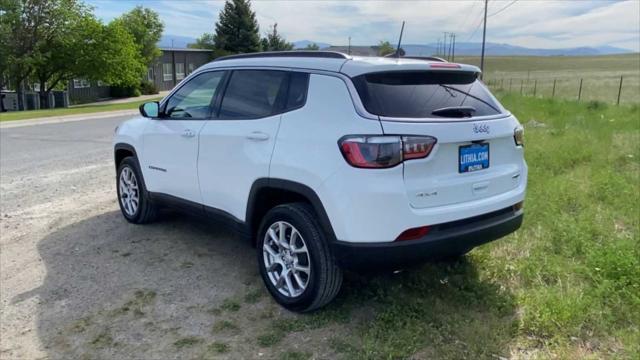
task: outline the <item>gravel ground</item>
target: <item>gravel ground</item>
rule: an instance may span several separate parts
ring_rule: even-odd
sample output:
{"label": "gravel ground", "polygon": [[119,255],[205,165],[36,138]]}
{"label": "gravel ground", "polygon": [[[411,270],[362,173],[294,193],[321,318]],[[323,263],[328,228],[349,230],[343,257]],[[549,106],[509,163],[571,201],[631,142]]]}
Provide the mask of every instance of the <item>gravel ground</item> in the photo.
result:
{"label": "gravel ground", "polygon": [[115,179],[110,142],[113,129],[123,118],[111,118],[0,129],[0,303],[1,309],[0,338],[0,358],[146,358],[224,357],[235,358],[270,358],[303,349],[313,349],[314,357],[333,357],[315,342],[326,340],[326,334],[339,334],[340,329],[330,327],[287,335],[292,340],[274,345],[256,340],[274,318],[291,318],[296,316],[281,309],[266,295],[255,266],[255,250],[235,235],[193,218],[173,212],[165,212],[157,223],[143,226],[129,225],[120,214],[115,197]]}

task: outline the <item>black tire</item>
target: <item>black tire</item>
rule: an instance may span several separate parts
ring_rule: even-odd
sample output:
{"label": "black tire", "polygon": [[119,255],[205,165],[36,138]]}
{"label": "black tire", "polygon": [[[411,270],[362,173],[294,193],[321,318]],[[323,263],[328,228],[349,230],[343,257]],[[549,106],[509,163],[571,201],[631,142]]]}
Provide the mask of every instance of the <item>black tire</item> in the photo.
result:
{"label": "black tire", "polygon": [[[117,170],[116,183],[118,202],[122,213],[126,220],[135,224],[143,224],[151,222],[155,219],[157,212],[157,208],[149,198],[143,178],[137,162],[135,158],[130,156],[122,160],[119,165]],[[128,213],[123,204],[120,184],[121,178],[121,173],[126,169],[132,171],[138,186],[138,194],[139,202],[137,208],[133,214]]]}
{"label": "black tire", "polygon": [[[317,221],[317,217],[311,206],[305,203],[292,203],[277,206],[270,210],[263,218],[257,235],[257,254],[259,270],[266,287],[270,293],[279,304],[292,311],[299,312],[307,312],[315,310],[329,303],[339,292],[343,278],[342,272],[331,253],[325,235]],[[281,221],[289,223],[301,234],[308,251],[309,265],[311,270],[308,279],[308,284],[302,293],[294,297],[281,294],[268,276],[263,253],[263,247],[267,231],[271,225]]]}

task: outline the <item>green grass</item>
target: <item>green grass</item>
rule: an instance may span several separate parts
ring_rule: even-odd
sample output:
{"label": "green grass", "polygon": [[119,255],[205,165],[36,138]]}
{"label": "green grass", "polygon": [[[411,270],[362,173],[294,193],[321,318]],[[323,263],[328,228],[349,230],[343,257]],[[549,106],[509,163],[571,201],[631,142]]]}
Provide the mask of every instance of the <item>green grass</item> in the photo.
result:
{"label": "green grass", "polygon": [[257,340],[260,346],[286,346],[285,336],[294,332],[322,329],[331,326],[344,326],[347,336],[331,337],[321,345],[330,348],[344,358],[371,359],[436,358],[440,359],[551,358],[639,358],[640,352],[640,105],[615,107],[597,102],[585,103],[523,97],[513,94],[498,94],[504,105],[514,113],[525,126],[526,156],[529,167],[529,184],[525,207],[525,222],[519,231],[505,238],[478,248],[457,262],[430,264],[394,275],[370,276],[348,276],[339,297],[327,307],[315,313],[287,318],[268,319],[269,325]]}
{"label": "green grass", "polygon": [[[486,57],[485,62],[485,69],[484,80],[493,84],[492,88],[500,88],[520,93],[521,86],[523,94],[532,95],[535,87],[536,96],[551,97],[553,90],[553,82],[556,78],[556,85],[555,96],[565,99],[577,99],[579,89],[580,79],[583,78],[583,85],[581,99],[586,101],[598,100],[614,104],[617,98],[620,76],[624,76],[621,103],[640,103],[640,53],[630,54],[602,56],[580,56],[576,57],[558,56],[539,57],[531,56],[514,56]],[[480,61],[479,57],[456,57],[456,62],[467,63],[479,65]]]}
{"label": "green grass", "polygon": [[21,111],[0,113],[0,122],[9,121],[31,119],[37,118],[59,116],[96,113],[97,112],[101,112],[121,110],[131,110],[136,109],[143,103],[151,101],[156,101],[161,99],[161,97],[127,103],[113,104],[81,105],[65,108],[41,110]]}
{"label": "green grass", "polygon": [[179,349],[192,347],[202,343],[204,340],[201,338],[193,336],[189,336],[187,337],[181,338],[174,342],[174,346]]}

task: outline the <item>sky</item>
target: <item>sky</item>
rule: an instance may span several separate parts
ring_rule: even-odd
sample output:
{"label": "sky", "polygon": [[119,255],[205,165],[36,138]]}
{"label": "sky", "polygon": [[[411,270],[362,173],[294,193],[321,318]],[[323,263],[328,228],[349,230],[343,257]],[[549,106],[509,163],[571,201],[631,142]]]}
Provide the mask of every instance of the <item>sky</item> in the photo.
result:
{"label": "sky", "polygon": [[[443,31],[456,33],[456,42],[480,42],[482,38],[482,18],[484,7],[484,0],[426,0],[422,1],[382,0],[357,1],[253,0],[252,4],[262,33],[266,32],[273,23],[278,23],[278,30],[289,41],[309,40],[337,45],[346,45],[350,36],[352,45],[373,45],[384,39],[396,44],[402,21],[406,21],[403,44],[421,44],[434,43],[443,37]],[[488,4],[487,41],[534,48],[558,48],[611,46],[640,51],[640,0],[490,0]],[[212,32],[220,10],[224,5],[224,1],[184,0],[84,0],[95,8],[95,15],[107,22],[139,4],[157,11],[165,25],[165,35],[182,36],[196,38],[205,32]]]}

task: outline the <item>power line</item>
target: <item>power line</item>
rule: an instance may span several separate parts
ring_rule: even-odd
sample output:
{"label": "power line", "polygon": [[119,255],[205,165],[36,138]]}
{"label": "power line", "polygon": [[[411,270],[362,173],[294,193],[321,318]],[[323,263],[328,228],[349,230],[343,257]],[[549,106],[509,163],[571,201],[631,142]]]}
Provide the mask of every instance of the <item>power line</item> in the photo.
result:
{"label": "power line", "polygon": [[481,14],[480,20],[472,33],[467,40],[468,41],[470,41],[476,33],[480,27],[483,23],[483,15]]}
{"label": "power line", "polygon": [[462,30],[467,23],[467,20],[469,20],[469,17],[475,8],[476,4],[480,3],[478,2],[480,1],[474,1],[472,6],[467,13],[462,23],[461,30]]}
{"label": "power line", "polygon": [[488,17],[491,17],[500,13],[508,8],[520,0],[514,0],[499,10],[493,13],[488,15]]}

